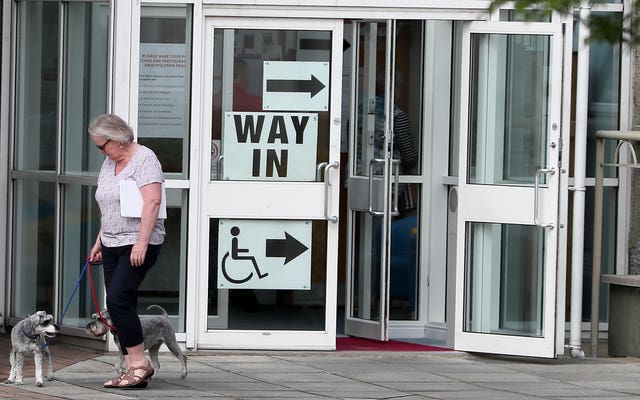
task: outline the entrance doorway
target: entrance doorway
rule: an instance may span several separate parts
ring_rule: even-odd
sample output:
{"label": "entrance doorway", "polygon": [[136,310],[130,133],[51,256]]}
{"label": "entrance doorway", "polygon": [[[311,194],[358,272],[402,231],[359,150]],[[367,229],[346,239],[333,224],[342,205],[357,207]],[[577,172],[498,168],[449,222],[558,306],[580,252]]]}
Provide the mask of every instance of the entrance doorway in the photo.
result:
{"label": "entrance doorway", "polygon": [[422,62],[424,27],[423,21],[386,21],[354,22],[352,30],[355,56],[352,68],[352,119],[348,123],[349,145],[349,162],[346,170],[348,197],[346,221],[348,225],[347,278],[345,310],[345,334],[380,340],[388,340],[388,321],[392,319],[410,321],[418,320],[419,245],[420,241],[419,226],[421,193],[422,99]]}
{"label": "entrance doorway", "polygon": [[[345,174],[347,178],[348,247],[346,261],[345,334],[381,340],[416,337],[428,338],[428,326],[444,322],[446,271],[450,271],[448,310],[450,344],[461,350],[554,357],[562,324],[556,324],[556,276],[561,173],[560,125],[561,83],[562,69],[562,36],[560,24],[544,23],[538,24],[435,21],[385,21],[354,21],[353,88],[351,92],[352,125],[349,129],[349,162]],[[402,145],[412,141],[417,154],[408,154]],[[434,75],[444,81],[445,87],[434,84]],[[406,126],[411,133],[407,139],[401,135]],[[433,113],[434,103],[446,106]],[[517,72],[527,71],[525,80]],[[402,53],[412,54],[403,61]]]}
{"label": "entrance doorway", "polygon": [[391,338],[427,341],[433,344],[443,345],[446,337],[445,314],[447,219],[447,182],[443,180],[449,175],[449,142],[451,127],[452,64],[454,21],[416,20],[364,20],[345,24],[345,40],[352,44],[353,53],[345,56],[345,69],[350,71],[350,86],[343,89],[343,96],[351,111],[343,142],[343,170],[346,192],[341,210],[341,220],[344,228],[345,254],[340,271],[344,271],[346,284],[344,305],[345,325],[344,334],[382,340]]}
{"label": "entrance doorway", "polygon": [[342,44],[342,20],[252,19],[210,18],[206,20],[203,131],[212,133],[203,137],[200,147],[202,186],[199,220],[201,241],[199,260],[198,330],[197,343],[200,348],[331,349],[335,347],[337,244],[338,239],[339,157]]}

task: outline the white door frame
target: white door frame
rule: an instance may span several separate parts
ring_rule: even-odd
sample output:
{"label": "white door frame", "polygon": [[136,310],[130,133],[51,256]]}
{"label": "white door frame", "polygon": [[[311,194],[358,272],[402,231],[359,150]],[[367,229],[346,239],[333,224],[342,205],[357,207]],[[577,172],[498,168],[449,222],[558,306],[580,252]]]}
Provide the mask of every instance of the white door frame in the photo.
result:
{"label": "white door frame", "polygon": [[[461,118],[458,181],[456,275],[455,320],[455,348],[459,350],[543,357],[554,357],[556,353],[556,266],[558,262],[558,229],[560,194],[560,167],[559,163],[561,122],[563,37],[560,23],[477,22],[464,23],[463,34],[460,114]],[[472,33],[520,34],[549,36],[551,40],[550,52],[551,66],[547,109],[549,114],[547,124],[548,140],[546,160],[548,164],[542,168],[556,171],[546,175],[547,181],[537,192],[532,186],[504,186],[471,184],[467,182],[467,148],[469,119],[470,55],[471,46],[470,39]],[[543,337],[512,336],[503,334],[465,332],[464,321],[465,309],[469,301],[465,297],[465,290],[466,226],[467,222],[511,223],[525,225],[535,225],[534,219],[554,226],[545,228],[545,262],[542,305],[543,315]],[[518,205],[513,207],[495,207],[495,199],[501,199],[501,203]]]}
{"label": "white door frame", "polygon": [[[313,220],[325,220],[338,214],[339,194],[339,176],[336,169],[327,169],[325,182],[210,181],[211,162],[210,155],[210,132],[212,124],[213,78],[209,71],[213,71],[213,30],[224,29],[318,30],[332,32],[332,39],[330,75],[331,87],[329,102],[330,116],[330,132],[329,161],[339,160],[340,135],[342,62],[342,20],[331,20],[325,19],[311,20],[272,18],[228,18],[206,17],[204,23],[202,88],[200,150],[191,164],[200,170],[199,188],[192,193],[199,197],[198,228],[197,296],[189,296],[197,317],[197,330],[195,341],[198,348],[261,349],[335,349],[337,285],[338,235],[338,224],[327,220],[327,260],[325,318],[325,331],[241,330],[210,330],[207,323],[209,218],[223,218]],[[257,208],[254,202],[241,199],[254,199],[259,195],[262,206]],[[305,200],[295,203],[289,201],[295,198]]]}

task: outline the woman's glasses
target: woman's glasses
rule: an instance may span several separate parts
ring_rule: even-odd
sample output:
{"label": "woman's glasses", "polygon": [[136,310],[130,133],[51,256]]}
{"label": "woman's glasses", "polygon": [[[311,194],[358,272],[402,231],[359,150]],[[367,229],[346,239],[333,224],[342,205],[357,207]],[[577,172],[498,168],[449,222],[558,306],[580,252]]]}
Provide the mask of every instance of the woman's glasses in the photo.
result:
{"label": "woman's glasses", "polygon": [[96,146],[100,151],[104,151],[105,147],[110,141],[110,139],[109,139],[101,145],[96,145]]}

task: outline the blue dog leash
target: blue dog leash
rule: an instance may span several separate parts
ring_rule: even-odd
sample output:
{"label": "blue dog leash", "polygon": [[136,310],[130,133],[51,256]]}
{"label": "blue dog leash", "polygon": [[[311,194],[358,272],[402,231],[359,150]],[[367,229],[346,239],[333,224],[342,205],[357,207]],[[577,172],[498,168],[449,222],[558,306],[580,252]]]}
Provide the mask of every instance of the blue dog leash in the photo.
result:
{"label": "blue dog leash", "polygon": [[[57,326],[62,326],[62,322],[71,304],[71,302],[77,291],[87,269],[91,263],[91,261],[88,257],[80,274],[75,286],[69,299],[63,311],[61,318],[57,321]],[[43,349],[47,347],[50,341],[45,338],[41,346]],[[23,333],[27,334],[25,333],[23,327]],[[36,339],[38,336],[37,337],[31,339]]]}
{"label": "blue dog leash", "polygon": [[59,326],[61,326],[64,318],[67,312],[73,298],[74,297],[86,271],[91,263],[91,261],[88,257],[87,260],[82,270],[74,288],[70,297],[63,311],[62,315],[57,324]]}

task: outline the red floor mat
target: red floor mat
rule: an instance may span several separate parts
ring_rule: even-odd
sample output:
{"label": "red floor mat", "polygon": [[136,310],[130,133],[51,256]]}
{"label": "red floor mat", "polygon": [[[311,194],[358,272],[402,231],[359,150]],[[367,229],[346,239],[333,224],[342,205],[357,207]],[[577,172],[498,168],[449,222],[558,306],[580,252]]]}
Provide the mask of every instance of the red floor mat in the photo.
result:
{"label": "red floor mat", "polygon": [[406,352],[411,352],[420,351],[424,352],[447,351],[451,351],[451,349],[427,345],[391,340],[385,342],[353,337],[338,337],[336,340],[336,351],[383,351]]}

